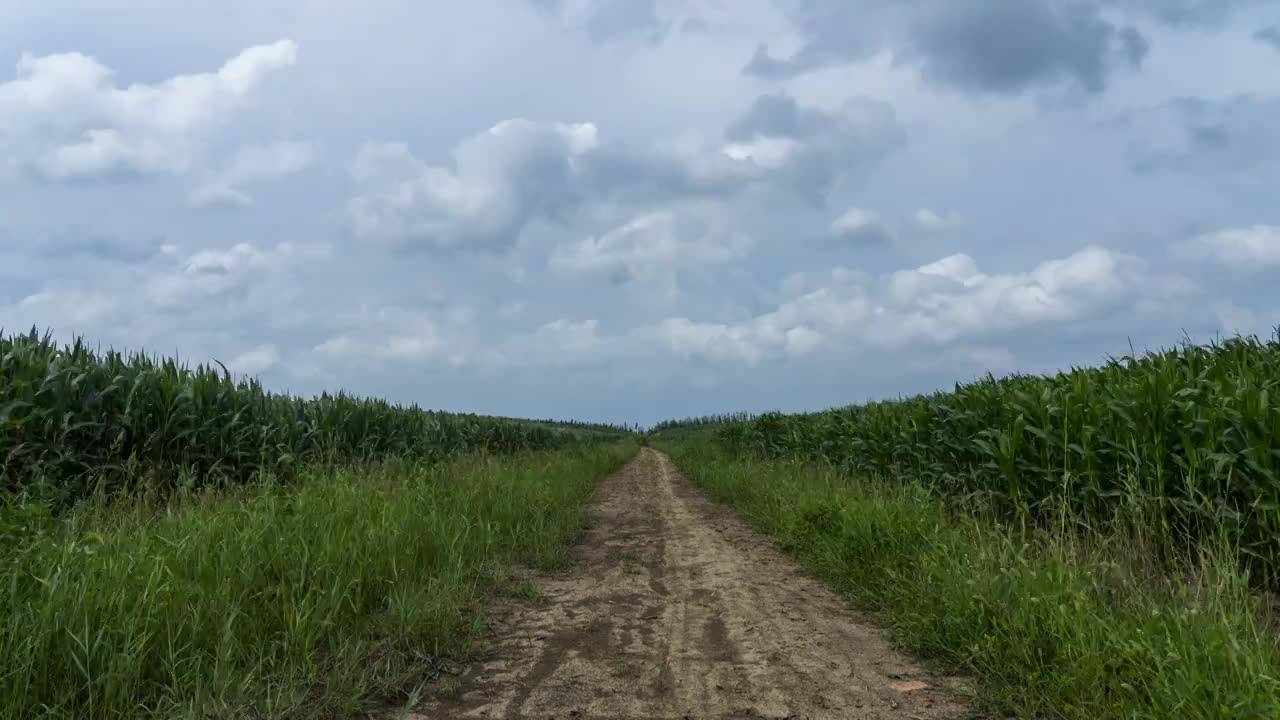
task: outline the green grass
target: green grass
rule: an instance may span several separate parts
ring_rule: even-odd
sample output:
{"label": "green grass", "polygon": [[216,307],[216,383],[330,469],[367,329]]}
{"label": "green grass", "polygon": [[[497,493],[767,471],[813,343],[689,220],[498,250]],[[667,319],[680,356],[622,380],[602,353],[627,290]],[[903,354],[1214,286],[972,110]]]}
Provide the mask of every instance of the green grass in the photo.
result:
{"label": "green grass", "polygon": [[730,504],[755,526],[773,536],[788,553],[892,628],[899,640],[946,669],[956,669],[979,680],[978,703],[1028,718],[1055,717],[1103,719],[1280,718],[1280,652],[1257,595],[1252,593],[1231,549],[1206,543],[1177,570],[1149,563],[1148,544],[1164,542],[1145,533],[1141,524],[1108,531],[1084,529],[1076,520],[1021,527],[1001,526],[996,515],[954,512],[924,483],[907,480],[862,480],[824,463],[763,461],[730,453],[707,437],[670,444],[657,439],[694,483],[711,497]]}
{"label": "green grass", "polygon": [[481,626],[482,602],[515,564],[544,567],[564,561],[567,547],[580,531],[593,484],[635,453],[634,443],[434,463],[392,461],[362,468],[306,470],[297,486],[251,485],[220,492],[186,492],[167,497],[161,505],[135,498],[97,501],[57,517],[28,505],[11,504],[0,512],[0,627],[0,718],[338,718],[417,696],[446,658],[463,654]]}

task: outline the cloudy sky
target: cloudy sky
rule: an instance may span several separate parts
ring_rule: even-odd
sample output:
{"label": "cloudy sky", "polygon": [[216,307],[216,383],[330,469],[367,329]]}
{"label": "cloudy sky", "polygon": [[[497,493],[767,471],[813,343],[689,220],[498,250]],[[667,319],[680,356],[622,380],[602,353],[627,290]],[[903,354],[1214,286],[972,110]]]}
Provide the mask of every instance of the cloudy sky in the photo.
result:
{"label": "cloudy sky", "polygon": [[809,409],[930,390],[990,372],[1051,371],[1129,351],[1237,332],[1270,335],[1280,313],[1280,4],[1264,0],[406,0],[175,3],[168,0],[0,0],[0,328],[38,327],[101,344],[223,362],[276,388],[307,394],[337,388],[458,411],[640,422],[726,410]]}

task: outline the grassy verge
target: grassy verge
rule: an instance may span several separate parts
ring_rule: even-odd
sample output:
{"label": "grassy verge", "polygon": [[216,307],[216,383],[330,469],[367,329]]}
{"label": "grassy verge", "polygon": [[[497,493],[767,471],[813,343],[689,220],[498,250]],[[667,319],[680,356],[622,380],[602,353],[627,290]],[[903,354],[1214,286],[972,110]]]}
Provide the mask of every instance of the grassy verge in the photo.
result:
{"label": "grassy verge", "polygon": [[346,717],[389,701],[405,701],[438,671],[437,658],[463,654],[480,626],[482,601],[515,563],[545,566],[558,563],[580,530],[594,483],[629,459],[636,447],[630,444],[463,460],[434,466],[392,463],[361,470],[319,471],[292,488],[253,487],[174,498],[160,509],[135,500],[126,505],[102,503],[54,521],[11,507],[0,521],[0,533],[9,541],[0,558],[0,718],[313,718]]}
{"label": "grassy verge", "polygon": [[759,461],[729,454],[709,441],[692,440],[665,447],[688,477],[712,497],[734,506],[748,521],[769,534],[804,565],[890,626],[903,643],[947,668],[962,671],[980,680],[982,703],[1021,717],[1120,718],[1280,718],[1280,652],[1232,552],[1203,553],[1180,574],[1143,567],[1140,534],[1016,529],[1000,525],[990,518],[951,513],[920,484],[848,479],[826,465]]}

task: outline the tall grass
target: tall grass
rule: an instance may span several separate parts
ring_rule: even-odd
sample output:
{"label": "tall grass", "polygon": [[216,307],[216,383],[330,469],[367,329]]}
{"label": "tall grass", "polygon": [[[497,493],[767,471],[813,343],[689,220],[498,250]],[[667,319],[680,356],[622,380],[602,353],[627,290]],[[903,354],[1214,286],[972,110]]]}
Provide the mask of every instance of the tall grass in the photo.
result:
{"label": "tall grass", "polygon": [[263,475],[286,480],[305,467],[318,464],[356,463],[393,457],[430,461],[476,451],[507,452],[558,447],[600,439],[619,439],[624,433],[605,427],[556,427],[543,423],[432,412],[339,394],[307,400],[266,391],[255,379],[235,378],[223,368],[201,365],[191,370],[174,359],[110,351],[98,354],[80,339],[62,347],[33,330],[26,335],[0,335],[0,493],[29,493],[58,508],[69,505],[96,491],[168,490],[180,484],[192,486],[250,482]]}
{"label": "tall grass", "polygon": [[178,492],[161,509],[134,499],[97,500],[55,519],[30,507],[12,523],[0,560],[0,718],[316,718],[349,717],[389,700],[403,700],[441,668],[439,658],[464,652],[480,624],[480,598],[502,580],[512,562],[543,566],[557,563],[580,528],[594,481],[621,465],[636,450],[632,443],[503,457],[475,457],[442,463],[393,461],[360,469],[307,469],[297,487],[249,485],[220,492]]}
{"label": "tall grass", "polygon": [[761,461],[731,453],[704,435],[671,443],[657,438],[691,480],[714,498],[731,504],[752,524],[773,536],[789,553],[893,629],[897,638],[948,670],[958,670],[980,681],[977,701],[988,708],[1026,718],[1078,718],[1092,720],[1243,719],[1280,717],[1280,652],[1270,629],[1264,626],[1261,599],[1251,591],[1229,545],[1207,542],[1175,572],[1149,567],[1140,549],[1149,540],[1138,533],[1084,531],[1069,518],[1036,526],[1002,524],[999,515],[953,512],[926,486],[914,480],[852,476],[824,462]]}
{"label": "tall grass", "polygon": [[747,421],[722,424],[719,437],[733,450],[768,457],[825,461],[855,473],[885,474],[925,484],[932,492],[952,498],[981,498],[986,505],[1000,509],[1006,519],[1040,518],[1046,509],[1066,504],[1072,515],[1088,522],[1131,521],[1134,512],[1167,539],[1164,548],[1179,553],[1205,540],[1225,539],[1242,553],[1259,576],[1280,577],[1280,340],[1239,337],[1205,346],[1187,345],[1166,351],[1114,359],[1102,367],[1075,370],[1050,377],[1032,376],[994,377],[955,387],[954,391],[801,415],[765,414]]}

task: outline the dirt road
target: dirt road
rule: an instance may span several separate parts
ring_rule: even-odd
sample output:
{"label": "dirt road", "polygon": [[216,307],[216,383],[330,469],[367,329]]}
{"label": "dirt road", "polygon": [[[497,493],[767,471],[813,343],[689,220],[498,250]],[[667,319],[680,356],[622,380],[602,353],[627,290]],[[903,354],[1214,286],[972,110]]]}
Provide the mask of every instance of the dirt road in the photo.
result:
{"label": "dirt road", "polygon": [[928,676],[918,665],[889,646],[878,630],[861,623],[838,596],[802,573],[763,536],[745,527],[731,512],[701,497],[663,454],[646,447],[635,461],[601,485],[593,511],[593,522],[571,569],[562,575],[536,578],[541,601],[502,608],[485,653],[462,677],[460,694],[451,700],[418,708],[417,718],[893,718],[924,720],[971,717],[942,679]]}

